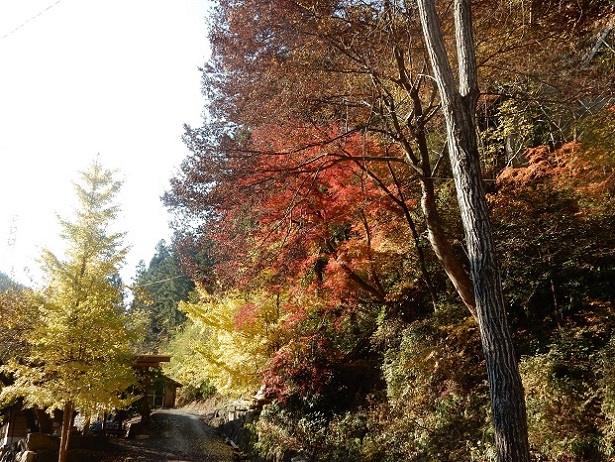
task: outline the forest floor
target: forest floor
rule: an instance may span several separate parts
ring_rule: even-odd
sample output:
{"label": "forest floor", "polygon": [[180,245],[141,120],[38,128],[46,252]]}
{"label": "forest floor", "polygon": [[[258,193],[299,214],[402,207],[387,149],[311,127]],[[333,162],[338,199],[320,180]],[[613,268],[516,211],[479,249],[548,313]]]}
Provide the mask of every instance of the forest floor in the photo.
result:
{"label": "forest floor", "polygon": [[110,450],[104,462],[230,462],[234,460],[233,450],[224,441],[215,429],[204,422],[200,414],[183,409],[168,409],[155,411],[151,416],[149,437],[145,439],[135,438],[130,439],[116,438],[111,441]]}

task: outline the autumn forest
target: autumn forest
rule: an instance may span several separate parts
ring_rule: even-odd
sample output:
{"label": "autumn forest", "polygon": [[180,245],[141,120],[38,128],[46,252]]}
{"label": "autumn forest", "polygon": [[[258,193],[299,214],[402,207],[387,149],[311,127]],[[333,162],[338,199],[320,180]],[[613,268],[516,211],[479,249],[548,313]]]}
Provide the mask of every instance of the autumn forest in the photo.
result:
{"label": "autumn forest", "polygon": [[[608,461],[615,453],[615,5],[605,0],[304,1],[216,0],[208,23],[212,56],[202,70],[205,106],[202,126],[185,126],[184,142],[190,151],[162,199],[173,215],[173,242],[160,242],[153,260],[138,269],[130,301],[123,310],[112,292],[121,285],[112,269],[123,257],[115,235],[107,242],[90,235],[93,253],[74,247],[74,267],[63,267],[52,254],[45,257],[56,285],[44,293],[24,295],[25,289],[3,291],[3,311],[60,321],[54,307],[74,301],[76,279],[61,275],[73,271],[113,309],[98,311],[102,325],[126,337],[124,345],[133,352],[173,355],[164,373],[183,385],[179,393],[185,402],[217,398],[221,403],[260,396],[259,415],[244,425],[253,460],[358,461]],[[11,333],[0,346],[5,397],[15,397],[33,382],[31,368],[51,358],[36,352],[52,343],[53,333],[39,331],[33,343],[27,326],[13,323],[3,314],[0,321]],[[106,387],[130,382],[116,361],[116,382],[98,378],[98,396],[82,398],[81,407],[95,403],[90,411],[124,404],[106,397]],[[68,241],[77,241],[93,215],[101,226],[113,216],[96,205],[78,229],[67,222]],[[96,165],[86,182],[97,191],[115,185]],[[94,252],[99,254],[98,273],[84,269]],[[116,344],[107,345],[118,360],[127,353]],[[29,350],[27,361],[10,353]],[[42,314],[32,314],[34,304],[44,306]],[[79,307],[64,315],[78,319]]]}

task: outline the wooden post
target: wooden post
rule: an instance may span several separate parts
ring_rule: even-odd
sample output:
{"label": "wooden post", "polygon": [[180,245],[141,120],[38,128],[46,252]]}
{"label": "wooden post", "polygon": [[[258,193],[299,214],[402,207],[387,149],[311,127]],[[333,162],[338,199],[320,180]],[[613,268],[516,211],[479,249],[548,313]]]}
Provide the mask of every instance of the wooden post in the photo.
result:
{"label": "wooden post", "polygon": [[147,425],[149,422],[150,407],[149,404],[149,389],[150,383],[149,368],[147,367],[143,369],[144,378],[143,376],[143,386],[144,398],[142,408],[142,422]]}

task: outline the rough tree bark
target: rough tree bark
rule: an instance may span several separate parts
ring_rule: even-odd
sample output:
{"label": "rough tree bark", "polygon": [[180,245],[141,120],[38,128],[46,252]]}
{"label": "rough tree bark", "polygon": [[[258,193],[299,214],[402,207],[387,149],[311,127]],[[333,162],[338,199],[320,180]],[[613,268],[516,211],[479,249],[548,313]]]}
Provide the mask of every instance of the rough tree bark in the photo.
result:
{"label": "rough tree bark", "polygon": [[458,86],[453,74],[445,46],[435,6],[434,0],[418,0],[420,18],[427,50],[439,91],[445,117],[450,158],[465,235],[476,304],[476,309],[483,350],[486,361],[494,423],[498,462],[530,462],[526,411],[523,388],[509,328],[502,290],[499,266],[496,256],[480,170],[475,118],[475,107],[479,95],[472,30],[470,0],[455,0],[454,4],[458,70]]}
{"label": "rough tree bark", "polygon": [[[400,90],[405,91],[412,103],[412,121],[403,123],[400,118],[396,106],[387,89],[377,77],[372,78],[374,84],[380,87],[378,92],[389,97],[384,99],[388,107],[388,117],[392,120],[389,129],[391,138],[399,142],[406,155],[406,160],[408,164],[412,165],[417,173],[422,192],[420,203],[428,233],[428,240],[436,256],[461,299],[476,320],[475,300],[472,282],[467,270],[467,266],[464,261],[457,256],[453,246],[443,227],[437,204],[437,197],[434,186],[432,163],[427,133],[425,127],[430,116],[425,112],[419,89],[424,77],[420,76],[415,80],[411,79],[412,71],[408,69],[404,51],[393,40],[393,50],[398,76],[395,80]],[[390,24],[394,24],[390,2],[384,2]],[[410,127],[414,143],[409,141],[402,125]],[[390,36],[395,37],[394,25]],[[381,112],[381,117],[386,118],[387,114]]]}
{"label": "rough tree bark", "polygon": [[58,459],[59,462],[68,462],[68,452],[70,440],[70,428],[72,424],[72,416],[74,408],[71,402],[67,402],[64,406],[63,411],[63,421],[61,430],[60,441],[60,445]]}

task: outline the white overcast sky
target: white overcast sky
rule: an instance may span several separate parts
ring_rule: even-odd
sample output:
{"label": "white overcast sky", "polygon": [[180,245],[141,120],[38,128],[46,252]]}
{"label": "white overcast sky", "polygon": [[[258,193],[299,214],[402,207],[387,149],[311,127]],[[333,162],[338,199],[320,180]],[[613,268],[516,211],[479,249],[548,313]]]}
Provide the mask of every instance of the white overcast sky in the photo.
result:
{"label": "white overcast sky", "polygon": [[[201,76],[198,69],[208,58],[206,19],[208,3],[204,0],[21,0],[0,0],[0,270],[14,275],[21,282],[41,283],[37,259],[43,246],[62,255],[57,214],[69,219],[74,209],[74,196],[72,183],[97,154],[104,167],[120,170],[124,186],[118,201],[123,209],[118,227],[127,232],[127,243],[133,247],[122,275],[129,283],[139,259],[149,262],[159,239],[170,239],[169,217],[160,200],[181,161],[189,153],[181,141],[182,124],[200,125],[204,102],[201,92]],[[16,233],[10,233],[14,216]],[[14,246],[8,245],[11,237],[15,238]]]}

